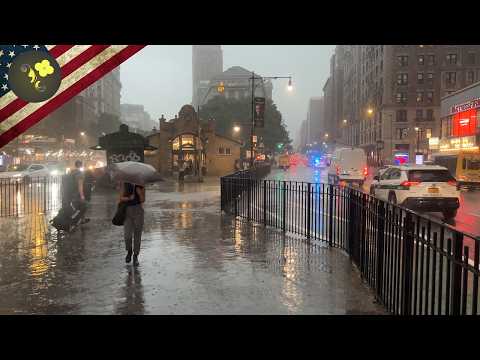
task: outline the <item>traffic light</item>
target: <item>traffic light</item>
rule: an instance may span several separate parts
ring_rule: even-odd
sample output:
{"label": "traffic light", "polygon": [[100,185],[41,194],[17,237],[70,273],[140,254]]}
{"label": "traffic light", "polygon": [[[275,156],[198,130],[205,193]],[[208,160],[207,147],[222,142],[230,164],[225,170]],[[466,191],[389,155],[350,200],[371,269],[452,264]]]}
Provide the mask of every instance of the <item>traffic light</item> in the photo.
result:
{"label": "traffic light", "polygon": [[278,150],[282,150],[282,149],[284,145],[283,143],[277,143],[277,148]]}

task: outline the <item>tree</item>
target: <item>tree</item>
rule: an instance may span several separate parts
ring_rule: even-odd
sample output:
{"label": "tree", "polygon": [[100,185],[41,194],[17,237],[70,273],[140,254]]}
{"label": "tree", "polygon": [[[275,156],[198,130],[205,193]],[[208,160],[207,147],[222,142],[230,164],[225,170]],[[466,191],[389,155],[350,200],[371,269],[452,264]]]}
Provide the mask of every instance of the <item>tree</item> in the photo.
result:
{"label": "tree", "polygon": [[[228,99],[218,96],[212,99],[202,107],[200,114],[202,119],[215,119],[216,125],[216,132],[224,136],[232,137],[233,133],[233,127],[238,124],[241,128],[239,138],[249,145],[250,141],[252,112],[251,107],[251,98],[235,99]],[[266,149],[271,151],[276,149],[276,144],[281,143],[288,147],[291,142],[286,126],[282,120],[282,116],[274,103],[271,99],[266,99],[264,119],[265,117],[265,128],[255,128],[255,133],[259,139],[261,138]]]}

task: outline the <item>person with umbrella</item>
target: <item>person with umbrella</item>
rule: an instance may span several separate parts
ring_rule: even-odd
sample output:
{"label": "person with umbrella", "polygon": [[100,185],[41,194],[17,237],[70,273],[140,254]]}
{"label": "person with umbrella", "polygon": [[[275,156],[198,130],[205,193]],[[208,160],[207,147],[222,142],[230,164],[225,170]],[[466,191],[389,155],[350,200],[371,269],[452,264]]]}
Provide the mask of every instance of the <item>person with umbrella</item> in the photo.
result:
{"label": "person with umbrella", "polygon": [[133,241],[133,266],[139,266],[138,257],[140,251],[141,241],[144,223],[144,211],[143,204],[145,201],[145,190],[144,186],[134,184],[127,182],[123,182],[120,188],[119,202],[126,202],[126,208],[124,226],[124,237],[127,254],[125,259],[126,263],[130,263],[132,256],[132,239]]}
{"label": "person with umbrella", "polygon": [[[145,201],[145,184],[163,180],[159,173],[150,165],[142,163],[129,161],[111,165],[109,170],[112,180],[120,182],[121,184],[119,196],[119,202],[126,206],[124,221],[123,220],[125,246],[127,254],[125,259],[126,263],[130,263],[133,255],[133,266],[139,266],[138,257],[140,250],[144,221],[144,211],[143,204]],[[133,241],[133,250],[132,247],[132,239]]]}

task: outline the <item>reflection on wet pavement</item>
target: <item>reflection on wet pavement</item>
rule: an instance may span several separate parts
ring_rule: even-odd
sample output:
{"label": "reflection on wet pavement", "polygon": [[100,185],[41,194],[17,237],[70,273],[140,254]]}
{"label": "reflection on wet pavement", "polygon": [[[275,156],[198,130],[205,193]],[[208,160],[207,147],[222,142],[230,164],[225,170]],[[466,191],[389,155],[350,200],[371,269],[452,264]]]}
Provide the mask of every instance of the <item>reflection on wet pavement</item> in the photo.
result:
{"label": "reflection on wet pavement", "polygon": [[147,189],[145,231],[140,258],[140,266],[136,269],[124,263],[123,228],[110,225],[116,207],[116,194],[108,192],[96,193],[92,198],[89,211],[90,222],[69,235],[60,235],[48,225],[49,216],[35,215],[19,218],[0,218],[0,294],[0,314],[30,313],[47,314],[344,314],[383,313],[383,309],[373,303],[373,297],[351,265],[347,256],[338,250],[329,248],[321,244],[308,244],[305,240],[288,237],[277,231],[233,220],[220,213],[219,180],[211,179],[201,184],[189,183],[182,185],[167,181]]}

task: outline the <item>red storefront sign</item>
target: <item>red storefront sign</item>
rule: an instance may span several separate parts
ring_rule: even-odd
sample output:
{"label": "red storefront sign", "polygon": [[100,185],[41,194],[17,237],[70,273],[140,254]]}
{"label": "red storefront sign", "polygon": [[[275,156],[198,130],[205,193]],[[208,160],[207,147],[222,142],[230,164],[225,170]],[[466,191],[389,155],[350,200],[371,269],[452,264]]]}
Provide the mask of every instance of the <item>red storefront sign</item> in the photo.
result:
{"label": "red storefront sign", "polygon": [[452,135],[458,137],[475,135],[476,127],[477,109],[469,109],[471,110],[464,111],[453,115],[453,131]]}

